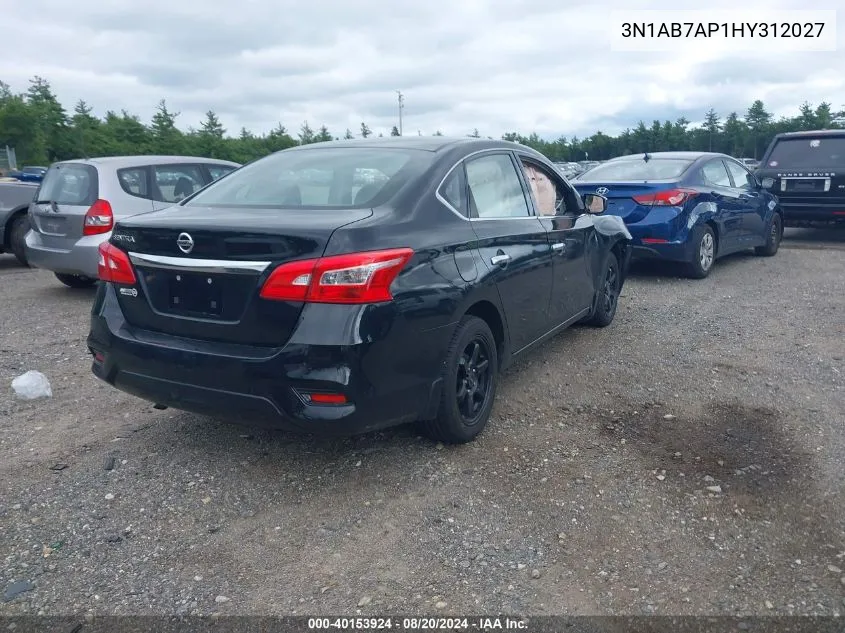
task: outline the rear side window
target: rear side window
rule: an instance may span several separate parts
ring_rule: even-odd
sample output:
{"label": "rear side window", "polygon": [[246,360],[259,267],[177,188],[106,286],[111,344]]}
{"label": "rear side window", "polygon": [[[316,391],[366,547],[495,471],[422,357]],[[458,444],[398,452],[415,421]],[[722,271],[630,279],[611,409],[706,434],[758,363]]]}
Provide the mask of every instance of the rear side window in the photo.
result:
{"label": "rear side window", "polygon": [[50,167],[39,188],[37,198],[39,202],[55,202],[59,204],[82,206],[91,206],[96,200],[98,196],[98,182],[96,169],[90,165],[75,163],[59,163]]}
{"label": "rear side window", "polygon": [[138,197],[148,199],[150,198],[147,169],[143,167],[117,169],[117,176],[121,187],[127,194]]}
{"label": "rear side window", "polygon": [[767,161],[767,166],[788,169],[806,169],[839,168],[845,167],[845,136],[826,136],[817,138],[807,137],[778,139]]}
{"label": "rear side window", "polygon": [[689,160],[652,158],[647,161],[640,158],[635,159],[612,161],[597,165],[579,177],[579,181],[588,182],[611,182],[665,180],[679,178],[693,162]]}
{"label": "rear side window", "polygon": [[702,180],[704,184],[708,185],[731,188],[732,184],[724,163],[720,158],[716,160],[712,160],[705,164],[701,169]]}
{"label": "rear side window", "polygon": [[225,175],[236,169],[235,167],[226,165],[210,164],[205,165],[209,172],[212,181],[216,180]]}
{"label": "rear side window", "polygon": [[466,191],[466,179],[463,164],[458,164],[452,171],[440,187],[439,194],[456,210],[466,217],[468,217],[468,213]]}
{"label": "rear side window", "polygon": [[169,203],[176,203],[191,195],[204,186],[202,173],[198,165],[153,165],[154,185],[153,190],[154,200]]}
{"label": "rear side window", "polygon": [[346,148],[315,148],[288,150],[276,153],[245,166],[226,178],[212,184],[190,201],[188,205],[273,208],[277,207],[300,208],[357,208],[371,206],[377,200],[396,192],[415,171],[415,167],[430,164],[434,153],[416,150],[381,148],[350,147]]}

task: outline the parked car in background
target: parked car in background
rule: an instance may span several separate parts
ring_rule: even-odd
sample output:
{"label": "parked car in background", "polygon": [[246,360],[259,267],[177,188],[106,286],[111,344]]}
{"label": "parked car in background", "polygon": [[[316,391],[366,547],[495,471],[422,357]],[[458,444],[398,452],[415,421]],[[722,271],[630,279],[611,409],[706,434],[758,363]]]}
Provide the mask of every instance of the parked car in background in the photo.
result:
{"label": "parked car in background", "polygon": [[0,253],[6,252],[14,254],[21,264],[27,265],[25,249],[25,237],[30,227],[27,212],[30,203],[33,199],[38,187],[37,184],[13,180],[5,181],[0,181]]}
{"label": "parked car in background", "polygon": [[554,163],[558,170],[562,175],[568,179],[571,179],[581,172],[581,168],[575,163]]}
{"label": "parked car in background", "polygon": [[752,171],[759,165],[759,161],[755,159],[751,158],[739,158],[738,160],[750,170]]}
{"label": "parked car in background", "polygon": [[773,255],[778,251],[783,229],[783,212],[776,197],[762,187],[760,181],[739,161],[724,154],[692,152],[661,152],[618,157],[593,168],[573,182],[580,193],[597,193],[608,198],[608,212],[622,218],[633,236],[635,253],[685,263],[689,277],[704,278],[709,274],[716,258],[753,247],[758,255]]}
{"label": "parked car in background", "polygon": [[21,181],[28,182],[41,182],[48,169],[47,167],[35,166],[26,166],[19,170],[11,170],[8,174],[9,176]]}
{"label": "parked car in background", "polygon": [[240,167],[237,163],[222,160],[180,156],[128,156],[66,161],[56,163],[50,167],[29,210],[30,231],[26,237],[26,256],[31,265],[53,271],[59,281],[73,288],[89,287],[96,283],[98,272],[98,246],[108,239],[116,220],[164,208],[179,202],[218,178]]}
{"label": "parked car in background", "polygon": [[778,134],[772,141],[766,151],[756,173],[766,189],[777,195],[783,208],[785,226],[795,227],[825,224],[837,224],[845,222],[845,130],[819,130]]}
{"label": "parked car in background", "polygon": [[585,320],[602,327],[612,322],[630,257],[628,232],[620,219],[601,215],[606,200],[588,193],[584,201],[544,156],[526,146],[503,141],[433,137],[394,137],[303,145],[257,160],[172,208],[118,221],[110,240],[100,245],[100,277],[88,340],[95,375],[120,389],[164,406],[316,433],[354,434],[417,420],[431,437],[447,442],[469,442],[485,427],[491,412],[500,370],[510,361],[570,325]]}

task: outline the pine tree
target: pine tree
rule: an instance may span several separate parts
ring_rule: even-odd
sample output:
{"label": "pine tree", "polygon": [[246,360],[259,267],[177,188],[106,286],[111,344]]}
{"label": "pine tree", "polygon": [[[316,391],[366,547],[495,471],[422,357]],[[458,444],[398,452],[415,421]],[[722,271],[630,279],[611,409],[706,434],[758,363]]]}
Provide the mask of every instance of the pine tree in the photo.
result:
{"label": "pine tree", "polygon": [[306,120],[301,127],[299,135],[300,143],[303,145],[313,143],[315,142],[315,136],[313,130]]}

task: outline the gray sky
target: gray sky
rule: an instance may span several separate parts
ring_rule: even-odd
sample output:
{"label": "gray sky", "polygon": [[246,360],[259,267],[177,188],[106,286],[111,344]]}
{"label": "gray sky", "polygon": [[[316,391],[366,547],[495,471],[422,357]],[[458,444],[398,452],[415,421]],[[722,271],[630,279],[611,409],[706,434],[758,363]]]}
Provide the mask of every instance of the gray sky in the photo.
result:
{"label": "gray sky", "polygon": [[[17,91],[25,90],[32,75],[46,77],[67,108],[82,97],[101,115],[107,110],[127,110],[147,121],[161,97],[180,115],[179,127],[198,126],[205,110],[214,109],[231,135],[243,126],[260,134],[281,122],[294,134],[306,119],[314,129],[323,123],[338,137],[349,127],[356,134],[362,121],[385,134],[398,122],[396,89],[405,93],[404,132],[464,135],[478,128],[482,135],[498,136],[512,130],[549,137],[593,134],[598,129],[612,135],[640,120],[686,117],[697,122],[711,105],[724,116],[733,109],[741,112],[758,97],[776,114],[793,115],[801,101],[831,101],[835,109],[845,108],[845,9],[840,9],[837,52],[795,52],[737,53],[710,47],[693,52],[666,53],[612,52],[609,13],[613,8],[662,9],[701,9],[701,3],[684,0],[666,2],[547,0],[241,0],[34,0],[5,3],[0,20],[6,54],[0,78]],[[772,0],[714,1],[705,8],[743,6],[764,21],[773,9],[805,9],[806,2]],[[841,0],[816,0],[813,9],[835,9]]]}

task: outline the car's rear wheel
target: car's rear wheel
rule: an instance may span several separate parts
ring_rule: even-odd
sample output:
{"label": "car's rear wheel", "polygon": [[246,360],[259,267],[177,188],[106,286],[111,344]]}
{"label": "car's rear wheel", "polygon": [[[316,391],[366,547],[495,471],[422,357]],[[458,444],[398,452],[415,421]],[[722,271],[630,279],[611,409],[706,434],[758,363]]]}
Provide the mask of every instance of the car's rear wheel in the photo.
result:
{"label": "car's rear wheel", "polygon": [[86,276],[60,273],[55,273],[55,277],[61,282],[67,286],[73,288],[89,288],[95,285],[98,279],[91,278]]}
{"label": "car's rear wheel", "polygon": [[609,253],[606,265],[600,278],[595,299],[594,313],[587,323],[599,327],[606,327],[612,323],[618,306],[618,299],[621,288],[621,277],[618,259],[613,253]]}
{"label": "car's rear wheel", "polygon": [[438,414],[436,419],[421,422],[423,430],[430,438],[447,443],[465,443],[474,439],[486,426],[490,416],[495,396],[498,377],[498,357],[497,348],[493,334],[485,321],[475,316],[465,316],[458,325],[446,355]]}
{"label": "car's rear wheel", "polygon": [[757,256],[772,256],[776,254],[779,248],[783,233],[781,217],[775,213],[770,224],[767,234],[767,240],[765,245],[761,247],[755,247],[754,251]]}
{"label": "car's rear wheel", "polygon": [[687,266],[688,276],[695,279],[702,279],[708,276],[712,269],[716,256],[716,241],[714,232],[710,226],[704,225],[696,228],[693,234],[693,257]]}
{"label": "car's rear wheel", "polygon": [[21,265],[28,266],[25,247],[25,238],[30,228],[30,224],[26,214],[20,214],[12,220],[10,225],[9,242],[10,250]]}

